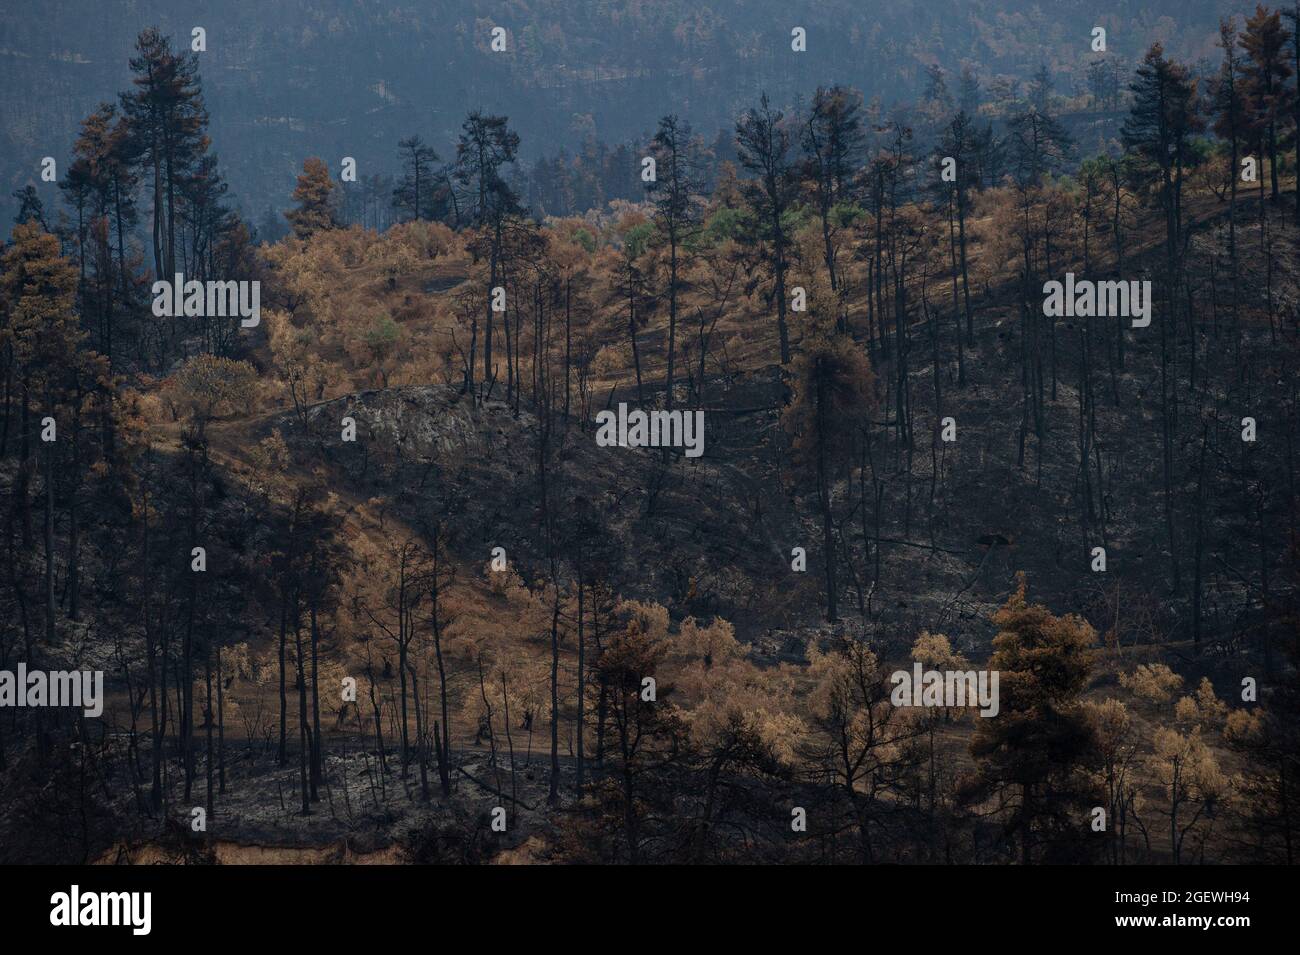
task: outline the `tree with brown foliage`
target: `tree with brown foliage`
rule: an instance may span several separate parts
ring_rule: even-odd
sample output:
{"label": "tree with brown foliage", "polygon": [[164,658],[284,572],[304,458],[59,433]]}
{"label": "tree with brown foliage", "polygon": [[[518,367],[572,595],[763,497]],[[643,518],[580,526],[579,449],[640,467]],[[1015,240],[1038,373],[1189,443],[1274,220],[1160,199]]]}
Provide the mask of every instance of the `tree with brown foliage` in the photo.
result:
{"label": "tree with brown foliage", "polygon": [[784,427],[791,436],[796,466],[800,474],[813,479],[821,516],[823,556],[827,598],[827,620],[838,620],[838,594],[832,489],[840,470],[851,457],[853,445],[844,437],[856,433],[874,404],[873,377],[866,356],[850,337],[814,340],[808,349],[796,358],[792,371],[794,398],[784,414]]}
{"label": "tree with brown foliage", "polygon": [[1086,855],[1087,810],[1099,801],[1082,769],[1091,763],[1095,743],[1093,731],[1079,702],[1089,680],[1096,633],[1086,621],[1073,615],[1057,617],[1044,607],[1027,601],[1025,576],[1020,574],[1016,590],[992,619],[998,630],[987,669],[999,672],[1000,709],[996,718],[980,719],[970,750],[979,765],[962,790],[965,803],[990,803],[1002,808],[1005,832],[1016,840],[1022,865],[1037,861],[1064,861]]}
{"label": "tree with brown foliage", "polygon": [[335,198],[337,186],[332,179],[325,163],[318,158],[312,157],[304,161],[302,173],[298,177],[293,197],[298,206],[284,213],[298,238],[306,239],[318,231],[336,228],[338,224]]}

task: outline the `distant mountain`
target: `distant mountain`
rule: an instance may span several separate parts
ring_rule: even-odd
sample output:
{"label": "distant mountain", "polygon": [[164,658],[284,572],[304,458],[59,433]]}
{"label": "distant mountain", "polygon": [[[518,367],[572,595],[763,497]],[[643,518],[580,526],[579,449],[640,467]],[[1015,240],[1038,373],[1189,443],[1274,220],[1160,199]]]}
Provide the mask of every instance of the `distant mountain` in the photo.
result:
{"label": "distant mountain", "polygon": [[[477,107],[508,114],[529,159],[576,146],[591,135],[613,143],[643,135],[663,112],[678,111],[710,139],[765,90],[781,105],[805,98],[820,84],[847,82],[887,105],[920,95],[930,63],[943,67],[954,96],[963,64],[969,61],[986,83],[999,74],[1026,79],[1045,62],[1060,92],[1083,88],[1092,27],[1106,26],[1110,50],[1131,62],[1156,38],[1180,58],[1214,57],[1218,17],[1250,6],[1228,0],[1113,0],[1107,3],[1034,3],[1023,0],[938,2],[914,0],[702,0],[519,0],[430,0],[421,4],[350,0],[11,0],[0,7],[0,210],[6,221],[15,213],[10,191],[34,181],[48,204],[58,204],[54,186],[37,182],[41,156],[54,155],[63,166],[79,122],[95,105],[129,86],[128,60],[137,31],[155,23],[183,47],[196,25],[206,29],[207,49],[200,59],[214,143],[239,206],[255,219],[269,206],[284,208],[303,157],[319,154],[335,167],[344,154],[357,157],[362,174],[395,169],[397,139],[416,132],[446,155],[465,111]],[[807,53],[791,52],[791,29],[807,30]],[[507,30],[508,52],[491,52],[491,30]]]}

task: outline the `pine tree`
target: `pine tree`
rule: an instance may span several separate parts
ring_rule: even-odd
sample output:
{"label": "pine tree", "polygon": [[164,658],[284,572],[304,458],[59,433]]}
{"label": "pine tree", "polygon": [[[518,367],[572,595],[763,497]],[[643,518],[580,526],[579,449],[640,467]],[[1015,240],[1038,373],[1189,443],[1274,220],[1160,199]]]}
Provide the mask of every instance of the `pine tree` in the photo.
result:
{"label": "pine tree", "polygon": [[865,140],[861,117],[861,96],[856,91],[840,86],[817,89],[802,135],[802,144],[806,158],[804,178],[811,183],[821,221],[824,260],[833,292],[839,292],[840,281],[835,240],[837,228],[833,212],[837,204],[852,201],[851,186]]}
{"label": "pine tree", "polygon": [[1170,357],[1169,337],[1181,285],[1182,214],[1182,191],[1185,169],[1191,159],[1192,137],[1204,127],[1197,111],[1197,87],[1185,67],[1166,58],[1158,42],[1149,49],[1130,88],[1133,94],[1132,108],[1122,128],[1123,145],[1132,152],[1134,178],[1156,193],[1165,217],[1166,235],[1164,291],[1167,315],[1160,320],[1161,348],[1161,399],[1163,450],[1164,502],[1173,591],[1180,591],[1180,570],[1173,518],[1173,451],[1175,439],[1168,372]]}
{"label": "pine tree", "polygon": [[1263,144],[1268,151],[1270,167],[1271,200],[1279,201],[1278,164],[1278,127],[1290,118],[1292,92],[1286,83],[1292,71],[1287,61],[1286,45],[1289,37],[1282,25],[1280,11],[1271,11],[1258,4],[1255,14],[1247,19],[1240,43],[1248,58],[1243,66],[1247,102],[1253,124],[1259,130]]}
{"label": "pine tree", "polygon": [[677,322],[679,308],[681,251],[700,229],[699,194],[703,188],[698,147],[689,124],[671,113],[661,118],[650,148],[656,162],[656,178],[648,187],[655,209],[655,222],[669,249],[669,271],[668,288],[669,318],[665,406],[670,412],[674,404],[674,394]]}
{"label": "pine tree", "polygon": [[[606,817],[596,823],[599,827],[619,830],[622,842],[616,851],[622,860],[636,865],[644,860],[662,816],[653,810],[669,794],[673,770],[689,756],[687,729],[677,708],[670,701],[672,689],[658,672],[668,650],[663,634],[653,631],[636,613],[623,629],[612,634],[599,658],[599,676],[608,696],[608,715],[613,736],[609,754],[610,773],[597,795],[597,811]],[[657,681],[652,699],[647,695],[646,679]]]}
{"label": "pine tree", "polygon": [[787,225],[784,220],[796,196],[797,182],[789,157],[790,139],[780,111],[773,110],[767,96],[763,94],[759,110],[750,109],[736,124],[736,138],[741,166],[759,177],[742,185],[742,193],[753,209],[755,226],[748,238],[763,246],[763,256],[767,261],[774,280],[773,295],[776,301],[781,364],[788,364],[790,360],[789,336],[786,318]]}
{"label": "pine tree", "polygon": [[[127,147],[128,129],[112,103],[103,103],[82,122],[81,131],[73,146],[73,160],[60,187],[77,216],[77,248],[81,281],[80,302],[83,321],[96,320],[98,349],[112,361],[114,330],[119,316],[129,308],[132,283],[125,260],[126,233],[135,225],[137,183]],[[98,281],[91,285],[87,281],[88,263],[96,268]],[[114,268],[113,238],[117,240],[116,268]]]}
{"label": "pine tree", "polygon": [[406,213],[410,220],[430,219],[437,218],[435,206],[435,192],[437,184],[433,167],[440,159],[433,148],[425,144],[419,136],[412,136],[398,143],[403,165],[403,176],[393,191],[393,205],[399,212]]}
{"label": "pine tree", "polygon": [[298,177],[293,197],[298,206],[286,212],[285,216],[297,237],[304,239],[318,231],[336,228],[338,224],[336,208],[336,186],[323,160],[313,157],[304,160],[303,171]]}
{"label": "pine tree", "polygon": [[44,230],[48,228],[45,217],[44,207],[41,199],[34,186],[29,184],[11,194],[19,203],[19,209],[14,221],[15,225],[23,224],[34,221]]}
{"label": "pine tree", "polygon": [[[940,157],[951,157],[956,163],[955,181],[950,184],[952,192],[952,208],[956,221],[956,237],[963,298],[967,340],[973,345],[973,312],[970,299],[966,225],[970,190],[979,186],[978,163],[976,159],[979,135],[965,109],[961,109],[945,129],[937,151]],[[964,366],[960,370],[964,382]],[[961,344],[959,338],[959,357]]]}
{"label": "pine tree", "polygon": [[130,60],[135,90],[121,95],[121,106],[130,131],[130,153],[135,163],[148,170],[151,181],[153,214],[152,239],[156,276],[170,278],[175,273],[177,256],[176,233],[183,180],[208,148],[207,128],[208,118],[202,97],[196,54],[172,52],[170,40],[153,27],[141,32],[136,43],[137,55]]}
{"label": "pine tree", "polygon": [[814,479],[822,520],[824,568],[827,592],[827,620],[838,620],[838,594],[832,489],[842,467],[852,457],[852,442],[845,437],[854,434],[865,424],[865,417],[874,404],[871,369],[861,349],[849,336],[815,340],[807,351],[796,358],[793,367],[794,397],[784,416],[783,425],[791,435],[796,466]]}
{"label": "pine tree", "polygon": [[[71,395],[91,384],[97,371],[88,360],[94,357],[80,351],[85,333],[81,330],[74,306],[78,279],[76,266],[62,256],[58,238],[42,230],[34,220],[15,227],[12,240],[0,261],[0,314],[6,317],[0,329],[0,344],[11,357],[21,403],[19,464],[13,482],[8,529],[11,548],[15,523],[21,528],[24,546],[32,546],[29,489],[34,469],[33,440],[38,432],[37,421],[49,417],[67,433],[69,420],[62,412]],[[52,645],[55,639],[54,550],[53,519],[55,507],[54,456],[59,442],[43,442],[45,518],[44,545],[46,571],[45,614],[46,643]],[[28,647],[28,662],[32,665],[32,647]]]}
{"label": "pine tree", "polygon": [[1239,158],[1248,120],[1241,63],[1238,56],[1238,35],[1233,18],[1223,18],[1220,22],[1220,46],[1223,50],[1223,59],[1213,90],[1213,106],[1216,118],[1213,128],[1214,133],[1229,144],[1229,214],[1228,247],[1233,288],[1232,304],[1233,314],[1237,315],[1238,291],[1238,260],[1236,238],[1237,197],[1240,168]]}
{"label": "pine tree", "polygon": [[1086,811],[1099,800],[1084,772],[1095,748],[1092,725],[1080,703],[1089,679],[1096,634],[1086,621],[1074,616],[1056,617],[1043,606],[1027,602],[1025,577],[1021,573],[1014,593],[992,619],[998,630],[988,668],[999,673],[999,712],[996,718],[980,719],[970,750],[978,768],[961,793],[966,802],[994,801],[1007,808],[1006,831],[1018,841],[1021,863],[1077,860],[1085,853]]}
{"label": "pine tree", "polygon": [[1067,160],[1073,147],[1073,141],[1060,122],[1045,112],[1032,106],[1013,115],[1008,122],[1008,140],[1017,186],[1030,187],[1038,185],[1044,177],[1059,170]]}
{"label": "pine tree", "polygon": [[224,203],[229,187],[219,171],[217,156],[207,153],[195,162],[182,184],[182,221],[187,232],[188,247],[184,251],[187,273],[201,279],[214,278],[224,279],[217,268],[216,253],[227,233],[237,226],[239,219]]}
{"label": "pine tree", "polygon": [[[480,231],[480,239],[486,243],[489,263],[489,288],[498,287],[509,218],[524,213],[517,194],[501,175],[502,166],[515,163],[520,141],[518,135],[509,129],[507,117],[486,115],[476,110],[465,119],[458,142],[455,169],[455,181],[462,188],[463,196],[458,203],[458,215]],[[496,378],[492,355],[494,324],[490,294],[484,298],[485,333],[484,339],[483,377],[485,389],[490,390]],[[469,370],[471,385],[473,371]]]}

